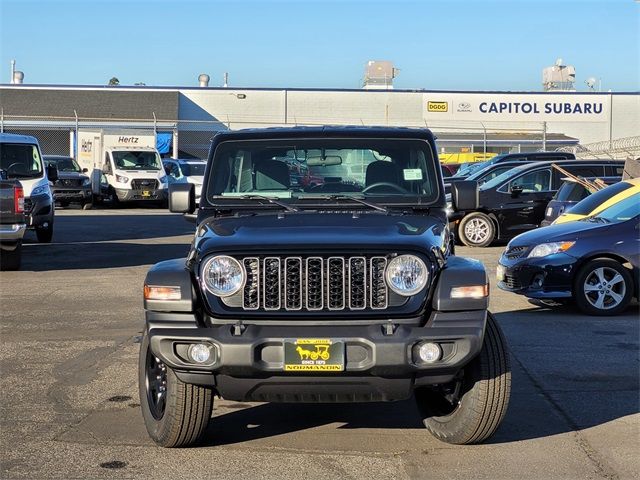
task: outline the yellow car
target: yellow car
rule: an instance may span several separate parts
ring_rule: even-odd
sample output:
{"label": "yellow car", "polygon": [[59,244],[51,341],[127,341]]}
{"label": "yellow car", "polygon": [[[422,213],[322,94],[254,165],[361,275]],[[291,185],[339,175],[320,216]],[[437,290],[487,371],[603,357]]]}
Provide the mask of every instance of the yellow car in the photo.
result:
{"label": "yellow car", "polygon": [[559,216],[552,224],[559,224],[569,222],[595,215],[607,208],[635,194],[640,192],[640,177],[633,179],[629,179],[618,182],[590,195],[579,202],[568,211]]}

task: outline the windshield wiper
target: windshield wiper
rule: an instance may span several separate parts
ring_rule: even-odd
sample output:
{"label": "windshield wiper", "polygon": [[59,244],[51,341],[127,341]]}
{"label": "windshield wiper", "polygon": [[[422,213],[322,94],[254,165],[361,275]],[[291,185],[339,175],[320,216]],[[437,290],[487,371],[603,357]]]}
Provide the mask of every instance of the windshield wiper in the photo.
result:
{"label": "windshield wiper", "polygon": [[[337,200],[351,200],[366,206],[373,209],[387,213],[389,212],[387,208],[371,202],[362,199],[354,196],[346,195],[329,195],[327,196],[317,197],[320,198],[336,201]],[[308,196],[304,198],[309,198]]]}
{"label": "windshield wiper", "polygon": [[297,208],[275,199],[274,198],[261,195],[251,194],[246,194],[248,195],[243,195],[238,198],[245,199],[254,199],[265,200],[273,204],[277,205],[290,212],[297,212],[301,211]]}

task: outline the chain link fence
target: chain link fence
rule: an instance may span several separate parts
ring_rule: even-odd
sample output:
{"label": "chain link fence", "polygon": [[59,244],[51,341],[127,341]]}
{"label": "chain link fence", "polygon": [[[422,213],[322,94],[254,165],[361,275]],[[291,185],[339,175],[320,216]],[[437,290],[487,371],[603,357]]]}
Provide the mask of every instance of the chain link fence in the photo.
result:
{"label": "chain link fence", "polygon": [[[212,137],[219,131],[286,126],[321,126],[325,124],[297,119],[287,123],[276,123],[271,120],[242,117],[228,117],[224,120],[185,120],[149,118],[133,119],[103,119],[72,117],[21,117],[1,115],[0,120],[0,131],[33,136],[38,139],[44,154],[69,155],[75,157],[75,142],[79,130],[117,130],[130,133],[134,131],[170,135],[170,145],[163,155],[179,158],[207,158]],[[499,153],[552,150],[564,145],[576,143],[575,139],[560,134],[548,133],[544,123],[527,125],[516,129],[511,124],[457,123],[426,123],[420,124],[392,124],[396,126],[431,129],[438,138],[439,153]],[[345,125],[351,122],[334,122]],[[370,125],[361,120],[361,125]]]}

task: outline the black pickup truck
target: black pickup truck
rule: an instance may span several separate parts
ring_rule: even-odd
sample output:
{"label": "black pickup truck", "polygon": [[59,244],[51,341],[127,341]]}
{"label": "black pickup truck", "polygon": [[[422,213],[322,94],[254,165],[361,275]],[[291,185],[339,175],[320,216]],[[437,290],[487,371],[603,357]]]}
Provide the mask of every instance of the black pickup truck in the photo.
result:
{"label": "black pickup truck", "polygon": [[24,212],[24,191],[19,181],[15,180],[3,180],[2,172],[0,172],[0,270],[18,270],[21,262],[21,257],[22,241],[26,228]]}
{"label": "black pickup truck", "polygon": [[[488,311],[488,279],[482,263],[453,255],[453,235],[449,233],[443,181],[433,135],[427,130],[362,127],[304,127],[221,132],[213,138],[196,218],[196,234],[187,257],[158,263],[147,274],[144,287],[145,326],[139,359],[139,383],[142,414],[150,437],[164,447],[189,446],[201,440],[210,419],[215,394],[233,401],[289,402],[378,402],[415,398],[424,425],[438,440],[458,444],[478,443],[493,435],[506,413],[510,390],[510,368],[506,344],[498,325]],[[172,184],[169,197],[170,211],[194,215],[196,206],[193,184]],[[453,188],[452,203],[460,210],[477,208],[476,182],[459,182]],[[319,182],[308,187],[292,181],[290,168],[282,158],[296,158]]]}

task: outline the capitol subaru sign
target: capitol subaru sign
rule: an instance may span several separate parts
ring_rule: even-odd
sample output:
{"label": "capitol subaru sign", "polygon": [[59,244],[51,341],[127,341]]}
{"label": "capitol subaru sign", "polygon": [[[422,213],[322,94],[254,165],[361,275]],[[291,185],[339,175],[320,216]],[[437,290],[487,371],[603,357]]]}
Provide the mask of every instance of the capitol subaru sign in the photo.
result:
{"label": "capitol subaru sign", "polygon": [[[611,96],[600,94],[585,94],[572,92],[548,94],[544,93],[478,93],[429,92],[424,94],[424,118],[429,121],[446,120],[538,122],[548,121],[593,122],[606,122],[609,118]],[[434,109],[432,105],[440,105],[439,109]]]}

